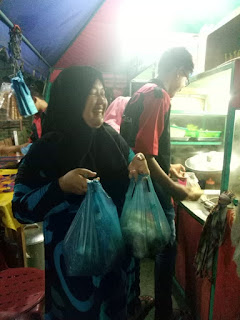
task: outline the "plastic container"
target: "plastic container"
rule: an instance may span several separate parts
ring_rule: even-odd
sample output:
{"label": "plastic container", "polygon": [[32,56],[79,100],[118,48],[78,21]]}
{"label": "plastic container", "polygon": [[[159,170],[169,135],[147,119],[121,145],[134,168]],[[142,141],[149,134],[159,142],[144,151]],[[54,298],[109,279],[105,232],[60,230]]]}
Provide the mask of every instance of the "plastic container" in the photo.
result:
{"label": "plastic container", "polygon": [[222,131],[216,131],[200,130],[192,130],[186,129],[185,135],[186,137],[203,138],[220,138]]}
{"label": "plastic container", "polygon": [[194,172],[186,172],[185,175],[187,179],[186,182],[186,186],[188,187],[195,188],[199,188],[200,190],[200,187],[198,183],[198,181],[199,181]]}
{"label": "plastic container", "polygon": [[178,179],[178,183],[184,186],[186,186],[187,183],[187,179],[181,180],[182,179]]}
{"label": "plastic container", "polygon": [[176,125],[171,125],[170,128],[170,136],[175,138],[184,137],[186,132],[186,128],[182,127],[174,126]]}
{"label": "plastic container", "polygon": [[192,130],[186,129],[185,136],[187,137],[191,137],[198,138],[199,136],[199,130]]}
{"label": "plastic container", "polygon": [[42,227],[42,223],[38,223],[33,224],[25,225],[24,230],[26,244],[27,264],[28,267],[32,267],[37,268],[41,270],[44,270],[45,266],[44,249],[44,237]]}
{"label": "plastic container", "polygon": [[219,138],[221,135],[222,131],[209,131],[205,130],[207,131],[199,131],[199,137],[214,138]]}
{"label": "plastic container", "polygon": [[184,180],[178,179],[178,183],[184,186],[191,187],[198,187],[198,188],[200,187],[198,183],[198,181],[199,181],[194,172],[185,172],[185,178]]}
{"label": "plastic container", "polygon": [[206,180],[205,189],[215,189],[215,182],[212,178],[208,178],[210,179]]}

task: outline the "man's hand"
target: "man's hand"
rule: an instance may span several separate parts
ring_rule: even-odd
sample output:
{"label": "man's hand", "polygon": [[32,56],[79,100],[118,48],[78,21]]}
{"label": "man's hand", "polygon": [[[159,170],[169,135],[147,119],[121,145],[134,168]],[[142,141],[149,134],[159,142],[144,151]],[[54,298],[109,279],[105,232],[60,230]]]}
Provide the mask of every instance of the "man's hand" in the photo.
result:
{"label": "man's hand", "polygon": [[[154,157],[150,155],[146,155],[146,157],[150,171],[151,171],[151,176],[163,187],[166,192],[167,193],[171,195],[174,199],[179,201],[184,200],[197,200],[201,195],[203,193],[201,189],[197,188],[197,189],[193,188],[185,187],[178,183],[173,181],[162,169],[157,162]],[[181,164],[179,168],[181,169]]]}
{"label": "man's hand", "polygon": [[199,199],[203,193],[203,192],[204,191],[199,188],[195,188],[185,187],[177,183],[174,183],[174,186],[171,193],[174,199],[179,201],[186,200],[195,201]]}
{"label": "man's hand", "polygon": [[26,146],[30,143],[27,143],[20,145],[7,146],[3,145],[5,146],[0,146],[0,155],[2,156],[12,154],[14,154],[18,152],[21,153],[21,148]]}
{"label": "man's hand", "polygon": [[171,164],[170,167],[169,171],[170,177],[175,177],[179,179],[184,180],[186,179],[185,175],[185,171],[186,171],[184,166],[181,164]]}
{"label": "man's hand", "polygon": [[72,193],[76,194],[81,195],[85,194],[87,191],[87,178],[94,177],[96,176],[96,172],[93,172],[87,169],[79,168],[72,170],[67,173],[58,180],[59,181],[59,185],[62,191],[66,193]]}
{"label": "man's hand", "polygon": [[186,199],[186,200],[195,201],[196,201],[202,196],[203,192],[204,191],[197,187],[188,188],[187,186],[188,194],[188,195]]}
{"label": "man's hand", "polygon": [[150,173],[147,162],[145,156],[141,153],[137,153],[130,164],[129,164],[128,168],[129,172],[129,178],[130,178],[134,177],[136,181],[137,180],[138,174],[150,174]]}

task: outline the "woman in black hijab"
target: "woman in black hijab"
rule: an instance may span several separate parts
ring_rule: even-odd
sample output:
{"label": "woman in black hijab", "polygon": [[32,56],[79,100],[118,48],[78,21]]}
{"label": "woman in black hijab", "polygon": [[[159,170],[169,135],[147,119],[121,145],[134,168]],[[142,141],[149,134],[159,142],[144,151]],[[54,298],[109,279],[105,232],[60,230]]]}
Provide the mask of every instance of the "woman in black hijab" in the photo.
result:
{"label": "woman in black hijab", "polygon": [[46,286],[46,298],[45,319],[49,320],[105,320],[110,319],[127,320],[127,306],[130,301],[129,292],[134,299],[134,286],[130,285],[128,280],[134,270],[134,263],[130,256],[126,256],[124,260],[110,272],[104,275],[88,277],[70,277],[66,275],[65,264],[62,252],[62,242],[81,203],[87,190],[87,178],[100,178],[103,187],[113,200],[120,216],[125,196],[129,183],[129,176],[135,176],[139,173],[149,173],[144,156],[140,154],[134,156],[121,136],[109,126],[103,123],[103,118],[107,103],[103,81],[101,74],[91,67],[83,67],[77,66],[63,70],[52,86],[50,100],[43,128],[43,137],[33,145],[20,165],[16,181],[13,202],[13,211],[16,218],[23,223],[44,222]]}

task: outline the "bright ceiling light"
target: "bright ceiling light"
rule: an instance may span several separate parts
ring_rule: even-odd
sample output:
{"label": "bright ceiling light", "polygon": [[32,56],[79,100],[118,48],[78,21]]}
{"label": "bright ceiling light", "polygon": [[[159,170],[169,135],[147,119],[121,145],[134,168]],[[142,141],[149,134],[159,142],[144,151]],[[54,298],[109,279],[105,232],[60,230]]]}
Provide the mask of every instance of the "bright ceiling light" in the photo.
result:
{"label": "bright ceiling light", "polygon": [[122,50],[122,54],[128,56],[142,55],[146,57],[150,55],[152,59],[153,52],[158,55],[159,47],[159,42],[165,42],[171,24],[170,13],[171,12],[170,8],[166,10],[166,4],[164,4],[165,8],[163,11],[163,6],[159,0],[150,0],[146,1],[142,0],[125,0],[123,2],[119,17],[118,28],[119,39],[121,43]]}
{"label": "bright ceiling light", "polygon": [[[117,23],[118,29],[118,37],[121,49],[121,56],[126,61],[137,56],[144,65],[148,65],[159,59],[160,55],[168,48],[174,46],[178,46],[193,47],[193,35],[189,33],[185,34],[181,33],[172,32],[174,19],[174,15],[178,14],[179,1],[171,1],[171,0],[163,2],[159,0],[123,0],[119,14],[119,18]],[[185,0],[187,4],[191,0]]]}

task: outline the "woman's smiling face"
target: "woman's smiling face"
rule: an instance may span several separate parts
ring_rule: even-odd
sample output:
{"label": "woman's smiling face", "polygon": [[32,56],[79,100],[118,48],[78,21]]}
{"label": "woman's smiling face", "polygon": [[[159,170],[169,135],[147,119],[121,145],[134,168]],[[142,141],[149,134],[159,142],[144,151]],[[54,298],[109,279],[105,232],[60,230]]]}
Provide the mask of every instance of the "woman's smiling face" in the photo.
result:
{"label": "woman's smiling face", "polygon": [[82,116],[84,120],[88,126],[94,128],[98,128],[103,124],[104,118],[104,114],[107,107],[107,100],[105,96],[105,91],[104,87],[102,83],[99,79],[97,79],[94,84],[88,96]]}

